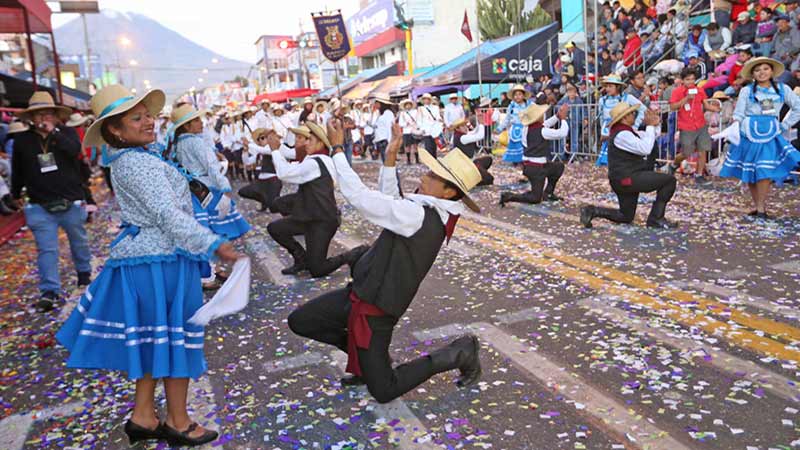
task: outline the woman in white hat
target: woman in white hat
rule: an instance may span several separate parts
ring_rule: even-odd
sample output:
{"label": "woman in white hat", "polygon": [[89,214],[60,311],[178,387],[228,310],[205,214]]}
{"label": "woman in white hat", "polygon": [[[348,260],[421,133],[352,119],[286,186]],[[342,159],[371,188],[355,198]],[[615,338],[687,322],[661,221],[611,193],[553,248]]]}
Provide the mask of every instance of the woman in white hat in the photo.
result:
{"label": "woman in white hat", "polygon": [[431,154],[436,155],[438,147],[436,141],[441,136],[444,126],[439,106],[434,104],[432,94],[426,93],[421,96],[422,105],[417,108],[416,124],[422,134],[422,146]]}
{"label": "woman in white hat", "polygon": [[[741,124],[741,133],[734,129],[734,136],[728,139],[734,142],[721,169],[720,176],[738,178],[748,186],[755,209],[747,215],[762,219],[769,219],[766,209],[766,203],[772,183],[783,181],[800,162],[800,152],[789,143],[782,134],[793,127],[800,119],[800,97],[786,85],[775,80],[784,72],[783,63],[763,56],[749,60],[740,73],[744,78],[753,81],[740,89],[733,116],[734,124]],[[791,108],[782,121],[779,121],[779,114],[784,104]]]}
{"label": "woman in white hat", "polygon": [[613,74],[604,77],[602,80],[604,95],[599,98],[598,105],[601,124],[601,137],[602,143],[598,158],[596,162],[596,166],[606,166],[608,162],[607,154],[609,134],[610,132],[611,112],[616,105],[622,102],[639,107],[633,128],[638,130],[644,118],[646,107],[634,96],[622,91],[626,85],[619,75]]}
{"label": "woman in white hat", "polygon": [[288,319],[289,327],[295,334],[334,346],[348,353],[347,372],[354,376],[342,379],[342,385],[365,384],[371,395],[380,403],[386,403],[413,389],[437,373],[458,369],[460,373],[457,383],[461,388],[472,385],[480,379],[479,343],[474,335],[464,336],[427,355],[394,367],[389,354],[393,331],[409,307],[444,243],[450,239],[458,218],[466,209],[481,210],[467,193],[481,181],[481,176],[472,160],[456,148],[439,160],[421,148],[420,159],[429,170],[420,178],[418,194],[407,194],[401,198],[396,170],[397,153],[402,144],[402,129],[395,123],[392,138],[380,175],[381,192],[368,189],[349,165],[342,151],[343,130],[330,127],[329,133],[336,150],[333,159],[342,193],[348,202],[367,220],[383,229],[378,238],[357,260],[351,269],[352,283],[311,300],[291,313]]}
{"label": "woman in white hat", "polygon": [[395,122],[394,108],[395,104],[387,97],[383,96],[379,96],[374,100],[378,106],[379,115],[375,123],[375,138],[374,136],[375,147],[381,158],[381,161],[385,160],[385,153],[388,143],[391,138],[392,126]]}
{"label": "woman in white hat", "polygon": [[506,151],[503,156],[503,161],[515,164],[520,163],[522,160],[524,149],[522,142],[523,138],[523,130],[524,126],[521,124],[519,115],[523,111],[532,103],[526,96],[525,88],[522,85],[518,84],[513,86],[509,92],[512,101],[509,105],[507,110],[506,119],[495,129],[498,133],[508,129],[508,143]]}
{"label": "woman in white hat", "polygon": [[398,121],[403,133],[403,146],[407,159],[408,165],[412,164],[412,153],[414,157],[416,164],[419,164],[419,158],[417,150],[417,139],[416,137],[419,133],[415,117],[417,114],[413,100],[408,98],[401,101],[399,105],[400,111],[398,114]]}
{"label": "woman in white hat", "polygon": [[665,219],[666,206],[674,194],[676,186],[675,176],[653,171],[656,154],[653,150],[655,142],[660,133],[660,118],[658,113],[652,110],[646,110],[644,121],[647,127],[644,133],[637,132],[634,126],[640,106],[621,102],[611,110],[610,133],[608,156],[608,176],[611,187],[618,198],[619,209],[590,206],[581,207],[580,220],[584,227],[592,228],[592,218],[599,217],[617,223],[630,223],[634,221],[640,193],[656,191],[656,197],[646,223],[648,227],[660,229],[677,228],[676,224]]}
{"label": "woman in white hat", "polygon": [[[125,372],[136,384],[133,413],[124,426],[131,443],[142,440],[166,440],[171,446],[198,445],[213,441],[219,435],[192,421],[187,413],[188,378],[198,378],[207,368],[203,352],[203,328],[187,321],[204,304],[200,281],[202,263],[215,255],[227,261],[235,261],[240,256],[224,239],[198,223],[193,216],[189,183],[176,167],[162,159],[160,152],[152,146],[155,140],[154,119],[165,103],[163,91],[153,89],[137,99],[121,85],[111,85],[97,92],[90,103],[98,119],[87,131],[84,144],[98,146],[109,144],[103,155],[104,163],[110,166],[124,229],[111,245],[110,255],[99,275],[89,286],[71,315],[57,334],[57,340],[70,351],[66,366],[73,368],[117,370]],[[162,423],[156,415],[154,396],[158,378],[164,380],[167,403],[167,419]]]}

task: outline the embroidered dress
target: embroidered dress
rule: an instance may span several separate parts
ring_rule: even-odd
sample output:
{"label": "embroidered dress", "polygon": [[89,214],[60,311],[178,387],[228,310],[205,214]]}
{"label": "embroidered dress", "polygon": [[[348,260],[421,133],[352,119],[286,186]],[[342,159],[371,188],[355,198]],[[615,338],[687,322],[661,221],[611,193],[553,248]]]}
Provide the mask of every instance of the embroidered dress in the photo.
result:
{"label": "embroidered dress", "polygon": [[508,108],[506,118],[503,124],[498,128],[498,132],[508,128],[508,143],[506,151],[503,156],[503,161],[514,163],[518,163],[522,161],[524,149],[523,138],[524,127],[520,121],[519,114],[532,103],[528,100],[523,103],[511,102]]}
{"label": "embroidered dress", "polygon": [[[800,153],[781,135],[800,120],[800,98],[785,84],[777,84],[777,90],[771,86],[767,88],[757,87],[754,92],[752,83],[741,89],[733,116],[734,121],[740,122],[740,145],[732,145],[720,172],[720,176],[737,178],[749,184],[765,179],[783,181],[800,161]],[[780,110],[785,102],[791,109],[782,122],[778,120]]]}
{"label": "embroidered dress", "polygon": [[228,214],[222,217],[217,207],[224,194],[231,191],[229,180],[222,174],[220,166],[213,149],[206,144],[201,135],[189,134],[181,134],[176,141],[175,159],[183,167],[190,177],[199,180],[209,188],[213,197],[210,203],[204,209],[198,198],[192,195],[192,202],[195,212],[195,217],[200,224],[209,228],[215,233],[231,240],[240,237],[250,230],[250,226],[237,210],[235,202],[231,200]]}
{"label": "embroidered dress", "polygon": [[186,322],[203,304],[200,269],[224,240],[193,220],[189,188],[185,178],[176,168],[163,161],[158,153],[143,148],[109,149],[104,159],[111,169],[111,176],[123,223],[123,230],[112,243],[109,258],[100,274],[89,286],[56,337],[70,352],[67,367],[126,371],[129,378],[138,379],[149,373],[155,378],[170,377],[199,377],[207,368],[203,352],[203,328]]}
{"label": "embroidered dress", "polygon": [[[605,96],[601,97],[599,103],[600,107],[601,133],[606,139],[609,135],[609,125],[611,121],[611,111],[615,106],[621,102],[625,102],[632,105],[638,105],[640,106],[633,128],[638,129],[643,119],[645,108],[643,104],[636,98],[626,93],[619,96]],[[607,140],[602,143],[598,158],[596,162],[596,166],[608,166],[608,161],[607,157],[608,145]]]}

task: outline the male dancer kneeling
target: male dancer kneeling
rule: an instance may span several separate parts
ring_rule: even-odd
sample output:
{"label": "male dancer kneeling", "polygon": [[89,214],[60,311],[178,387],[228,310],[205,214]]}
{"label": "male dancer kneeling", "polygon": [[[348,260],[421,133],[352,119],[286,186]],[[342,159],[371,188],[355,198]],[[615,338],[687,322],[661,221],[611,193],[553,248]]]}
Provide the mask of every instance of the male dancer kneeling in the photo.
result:
{"label": "male dancer kneeling", "polygon": [[474,163],[459,150],[454,149],[441,159],[434,158],[425,150],[419,149],[420,160],[431,170],[421,177],[418,193],[401,197],[395,167],[397,152],[402,144],[402,130],[395,122],[392,136],[379,177],[380,192],[367,189],[349,165],[342,151],[342,130],[334,125],[328,131],[336,148],[334,160],[342,193],[349,203],[369,221],[384,228],[379,237],[352,268],[353,281],[345,288],[326,293],[295,310],[288,318],[289,327],[295,334],[333,345],[348,353],[347,371],[355,376],[341,380],[343,384],[366,384],[369,391],[378,402],[385,403],[397,398],[438,373],[459,368],[458,386],[475,384],[481,374],[478,339],[472,335],[462,337],[428,355],[393,368],[389,352],[393,329],[409,306],[422,282],[437,256],[443,242],[450,237],[465,204],[474,211],[480,210],[466,193],[480,182],[481,176]]}
{"label": "male dancer kneeling", "polygon": [[[282,188],[282,183],[275,173],[275,169],[271,154],[272,150],[267,144],[267,139],[270,134],[278,134],[274,130],[263,128],[258,128],[252,132],[253,141],[248,144],[247,152],[254,156],[261,155],[261,167],[256,181],[241,188],[238,192],[239,196],[259,202],[261,206],[260,211],[265,212],[268,208],[272,213],[280,212],[272,205],[279,196]],[[280,145],[280,151],[286,159],[295,159],[296,155],[295,150],[284,145]]]}
{"label": "male dancer kneeling", "polygon": [[[297,136],[296,147],[304,147],[308,155],[301,163],[289,163],[282,154],[280,138],[274,133],[267,135],[267,142],[272,150],[272,160],[277,175],[282,181],[299,185],[298,192],[290,198],[291,214],[270,223],[267,228],[270,235],[278,244],[287,249],[294,259],[294,264],[282,270],[283,274],[296,274],[307,269],[314,278],[326,276],[345,264],[352,265],[365,250],[366,246],[354,248],[348,252],[328,258],[329,245],[341,223],[340,215],[335,198],[332,174],[336,174],[333,163],[329,155],[330,144],[324,130],[315,123],[308,121],[305,126],[289,130]],[[306,250],[293,238],[297,235],[305,235]]]}
{"label": "male dancer kneeling", "polygon": [[632,129],[639,106],[621,102],[611,110],[610,135],[608,153],[608,174],[611,187],[618,197],[619,209],[615,209],[587,206],[581,208],[580,222],[587,228],[591,228],[591,222],[594,217],[599,217],[620,223],[633,223],[638,202],[639,193],[657,191],[657,195],[647,220],[647,226],[654,228],[676,228],[677,224],[667,221],[664,217],[666,206],[675,192],[676,182],[674,176],[653,171],[655,158],[654,145],[659,132],[659,114],[649,109],[645,114],[646,131],[641,136]]}
{"label": "male dancer kneeling", "polygon": [[[556,115],[546,120],[542,120],[550,105],[532,104],[520,114],[520,121],[525,127],[523,134],[523,174],[529,181],[531,185],[531,190],[522,194],[516,194],[512,192],[501,192],[499,205],[503,208],[507,202],[516,202],[534,204],[540,203],[543,199],[547,201],[557,201],[561,200],[554,193],[557,182],[563,174],[565,166],[561,161],[552,161],[552,141],[563,139],[568,135],[569,128],[566,120],[569,112],[569,105],[562,105]],[[552,128],[557,124],[559,128]]]}
{"label": "male dancer kneeling", "polygon": [[478,186],[493,185],[494,178],[488,170],[491,166],[493,161],[490,155],[475,158],[475,154],[478,152],[479,148],[478,142],[484,139],[485,134],[485,130],[484,126],[479,124],[474,130],[470,130],[469,123],[464,117],[455,121],[451,126],[454,133],[453,138],[453,146],[463,152],[467,157],[471,158],[481,174],[482,179]]}

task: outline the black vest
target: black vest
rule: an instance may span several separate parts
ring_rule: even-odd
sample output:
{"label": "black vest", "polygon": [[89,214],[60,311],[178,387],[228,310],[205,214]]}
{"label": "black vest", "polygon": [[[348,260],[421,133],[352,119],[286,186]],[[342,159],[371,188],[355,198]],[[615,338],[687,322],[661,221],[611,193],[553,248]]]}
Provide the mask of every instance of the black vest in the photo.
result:
{"label": "black vest", "polygon": [[[608,143],[608,176],[610,180],[620,180],[629,177],[636,172],[652,170],[652,165],[648,158],[625,151],[616,147],[614,143],[616,136],[621,132],[628,129],[620,129],[610,135]],[[656,152],[651,152],[649,156],[654,157]]]}
{"label": "black vest", "polygon": [[291,215],[294,219],[304,222],[314,222],[318,221],[329,222],[340,222],[340,217],[335,198],[333,180],[327,169],[326,165],[322,162],[320,158],[311,158],[318,164],[321,174],[319,177],[311,181],[299,185],[297,196]]}
{"label": "black vest", "polygon": [[399,319],[409,306],[423,280],[437,257],[445,237],[445,228],[437,211],[433,208],[425,207],[425,214],[422,227],[413,235],[407,238],[385,229],[364,255],[357,261],[352,270],[353,281],[352,288],[356,295],[365,302],[375,305],[394,318]]}
{"label": "black vest", "polygon": [[528,126],[527,137],[527,144],[524,151],[524,157],[537,158],[543,157],[550,161],[551,159],[551,153],[552,143],[544,138],[542,134],[542,127],[536,127]]}
{"label": "black vest", "polygon": [[479,150],[477,142],[475,142],[468,144],[463,144],[461,141],[461,137],[465,135],[460,133],[455,133],[454,138],[454,143],[455,147],[461,150],[464,154],[470,158],[473,158],[475,153]]}
{"label": "black vest", "polygon": [[271,154],[262,154],[261,157],[262,158],[261,162],[261,166],[260,173],[276,174],[276,171]]}

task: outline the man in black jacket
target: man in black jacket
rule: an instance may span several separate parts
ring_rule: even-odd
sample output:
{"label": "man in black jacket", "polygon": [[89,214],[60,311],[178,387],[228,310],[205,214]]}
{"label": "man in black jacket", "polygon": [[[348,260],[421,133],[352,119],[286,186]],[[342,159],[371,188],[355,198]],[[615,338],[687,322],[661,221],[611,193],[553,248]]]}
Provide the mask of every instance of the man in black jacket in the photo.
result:
{"label": "man in black jacket", "polygon": [[288,318],[289,326],[295,334],[335,346],[348,354],[347,371],[355,376],[341,380],[343,385],[364,384],[379,403],[389,402],[414,388],[436,374],[455,369],[460,369],[459,386],[467,386],[477,382],[481,374],[478,339],[472,335],[462,337],[428,355],[394,367],[388,351],[394,328],[411,303],[421,283],[432,266],[444,242],[450,238],[457,220],[465,205],[474,211],[480,210],[467,194],[482,178],[473,161],[456,148],[439,160],[420,148],[420,159],[431,171],[421,177],[418,194],[401,196],[395,167],[397,152],[402,144],[402,131],[396,122],[379,177],[380,192],[368,189],[349,165],[343,153],[341,129],[334,126],[329,132],[335,149],[334,162],[342,194],[353,207],[369,221],[383,228],[379,237],[352,267],[352,282],[347,287],[326,293],[295,310]]}
{"label": "man in black jacket", "polygon": [[31,97],[28,108],[19,114],[20,118],[31,122],[31,129],[16,136],[12,158],[12,197],[22,206],[22,191],[25,187],[29,203],[24,209],[27,225],[34,234],[38,253],[37,258],[41,296],[36,305],[37,310],[44,312],[53,309],[55,301],[59,300],[61,288],[58,263],[58,228],[62,227],[68,238],[73,260],[77,273],[78,287],[90,284],[91,267],[90,262],[91,257],[85,228],[86,212],[84,206],[84,195],[78,157],[81,150],[81,144],[74,130],[63,131],[56,127],[57,115],[64,119],[69,116],[69,108],[55,105],[49,92],[37,92]]}

